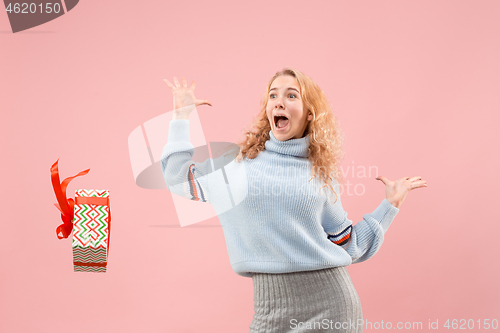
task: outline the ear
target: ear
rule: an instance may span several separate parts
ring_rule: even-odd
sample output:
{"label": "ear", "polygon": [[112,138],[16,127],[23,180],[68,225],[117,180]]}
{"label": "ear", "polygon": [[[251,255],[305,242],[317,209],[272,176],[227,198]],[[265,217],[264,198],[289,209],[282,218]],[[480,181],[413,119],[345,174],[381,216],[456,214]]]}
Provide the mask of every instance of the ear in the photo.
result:
{"label": "ear", "polygon": [[313,115],[310,111],[309,114],[307,118],[307,120],[311,121],[313,119]]}

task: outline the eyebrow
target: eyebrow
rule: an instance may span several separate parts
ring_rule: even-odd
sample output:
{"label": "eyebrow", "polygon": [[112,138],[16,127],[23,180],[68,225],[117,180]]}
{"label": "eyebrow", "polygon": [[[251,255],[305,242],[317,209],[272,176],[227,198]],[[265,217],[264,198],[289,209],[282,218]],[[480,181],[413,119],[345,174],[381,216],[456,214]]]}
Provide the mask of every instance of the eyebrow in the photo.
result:
{"label": "eyebrow", "polygon": [[[300,93],[297,89],[292,87],[288,87],[287,90],[294,90],[297,91],[300,95]],[[278,88],[271,88],[269,92],[272,92],[270,91],[274,90]]]}

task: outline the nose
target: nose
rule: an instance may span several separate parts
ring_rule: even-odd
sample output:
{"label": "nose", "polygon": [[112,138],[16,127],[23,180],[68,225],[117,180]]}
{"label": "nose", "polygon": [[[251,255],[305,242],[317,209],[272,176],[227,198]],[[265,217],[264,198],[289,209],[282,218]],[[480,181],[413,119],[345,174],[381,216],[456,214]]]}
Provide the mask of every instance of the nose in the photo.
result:
{"label": "nose", "polygon": [[275,106],[277,109],[281,108],[285,107],[284,106],[281,99],[277,98],[275,104],[276,102]]}

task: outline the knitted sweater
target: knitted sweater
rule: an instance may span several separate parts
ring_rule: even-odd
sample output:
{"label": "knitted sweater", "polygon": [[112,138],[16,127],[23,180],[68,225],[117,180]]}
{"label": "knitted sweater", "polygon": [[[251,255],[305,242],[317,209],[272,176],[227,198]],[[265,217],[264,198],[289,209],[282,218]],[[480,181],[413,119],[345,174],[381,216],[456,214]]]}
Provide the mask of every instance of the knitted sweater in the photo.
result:
{"label": "knitted sweater", "polygon": [[334,180],[332,184],[338,196],[319,188],[324,185],[317,176],[310,181],[312,174],[311,162],[307,159],[310,136],[284,141],[277,140],[270,130],[270,140],[265,142],[265,149],[254,159],[245,158],[239,162],[233,160],[222,168],[214,169],[218,162],[210,158],[203,162],[193,162],[194,146],[190,143],[189,120],[185,119],[170,120],[168,141],[163,150],[161,160],[162,172],[168,188],[171,192],[184,197],[213,205],[223,230],[231,266],[236,274],[250,278],[252,272],[281,273],[315,270],[361,262],[373,256],[381,247],[385,233],[399,210],[384,199],[374,211],[363,216],[363,220],[354,225],[342,207],[338,183]]}

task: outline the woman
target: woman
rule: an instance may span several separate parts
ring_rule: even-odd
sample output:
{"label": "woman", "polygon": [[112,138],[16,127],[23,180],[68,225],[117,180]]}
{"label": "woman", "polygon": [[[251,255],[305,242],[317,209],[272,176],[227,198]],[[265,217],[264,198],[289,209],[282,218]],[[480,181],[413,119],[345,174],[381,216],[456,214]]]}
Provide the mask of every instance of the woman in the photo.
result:
{"label": "woman", "polygon": [[[196,163],[191,160],[194,146],[189,142],[189,114],[199,105],[212,105],[208,100],[197,100],[194,96],[195,82],[188,88],[184,77],[182,87],[175,77],[175,86],[165,80],[174,95],[174,114],[169,126],[169,138],[162,155],[162,170],[169,190],[190,199],[211,203],[217,212],[224,234],[232,268],[239,275],[252,278],[254,286],[254,315],[249,332],[363,332],[362,311],[358,295],[345,267],[352,263],[362,262],[373,256],[381,246],[385,234],[409,191],[427,185],[420,177],[405,177],[393,182],[382,176],[376,177],[386,185],[386,197],[378,207],[354,226],[341,205],[339,185],[342,181],[338,168],[342,154],[340,129],[324,93],[309,77],[294,69],[284,68],[269,81],[258,117],[251,131],[246,131],[246,139],[239,143],[240,153],[234,161],[224,167],[225,177],[215,174],[212,169],[214,161],[210,159],[202,163]],[[224,194],[227,185],[231,191],[231,198]],[[237,175],[228,182],[226,175]],[[234,198],[240,199],[235,206]],[[323,192],[325,186],[331,191]]]}

